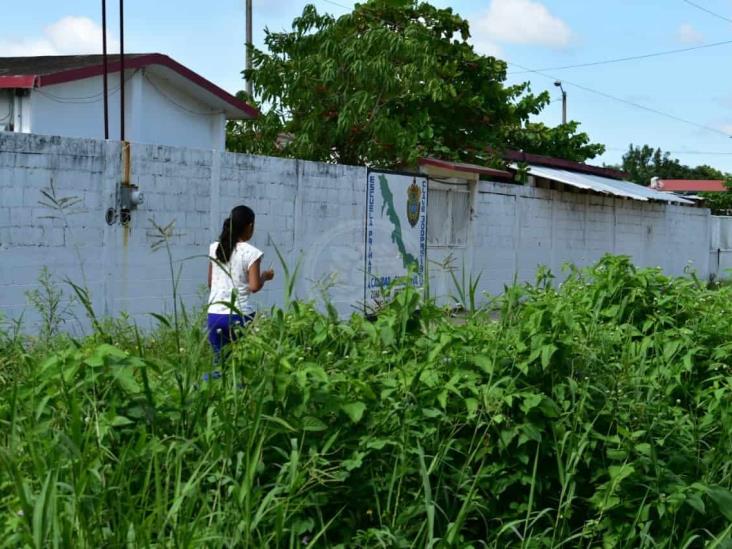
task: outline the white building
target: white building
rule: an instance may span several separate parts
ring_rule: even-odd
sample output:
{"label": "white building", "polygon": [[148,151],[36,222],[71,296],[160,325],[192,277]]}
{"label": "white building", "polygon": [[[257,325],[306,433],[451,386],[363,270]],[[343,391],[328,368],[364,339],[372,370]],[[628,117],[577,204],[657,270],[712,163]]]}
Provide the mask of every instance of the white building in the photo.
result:
{"label": "white building", "polygon": [[[126,54],[124,60],[125,139],[132,142],[202,149],[225,150],[225,121],[254,118],[257,114],[256,110],[206,79],[163,54]],[[0,131],[104,139],[103,77],[104,69],[102,55],[81,55],[77,56],[57,56],[0,58]],[[108,106],[109,139],[120,140],[120,126],[120,60],[118,55],[108,56]]]}

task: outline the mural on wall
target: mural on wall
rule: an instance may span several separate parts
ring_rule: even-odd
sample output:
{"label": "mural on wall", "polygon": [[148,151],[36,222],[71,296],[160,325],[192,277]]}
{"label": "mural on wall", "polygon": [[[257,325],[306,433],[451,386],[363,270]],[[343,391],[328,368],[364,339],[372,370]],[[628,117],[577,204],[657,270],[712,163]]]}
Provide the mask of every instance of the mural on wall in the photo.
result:
{"label": "mural on wall", "polygon": [[399,174],[390,172],[369,171],[367,179],[365,269],[365,280],[364,297],[367,308],[372,306],[383,298],[385,289],[398,280],[411,275],[411,284],[418,288],[423,286],[425,273],[426,253],[427,178],[420,175]]}

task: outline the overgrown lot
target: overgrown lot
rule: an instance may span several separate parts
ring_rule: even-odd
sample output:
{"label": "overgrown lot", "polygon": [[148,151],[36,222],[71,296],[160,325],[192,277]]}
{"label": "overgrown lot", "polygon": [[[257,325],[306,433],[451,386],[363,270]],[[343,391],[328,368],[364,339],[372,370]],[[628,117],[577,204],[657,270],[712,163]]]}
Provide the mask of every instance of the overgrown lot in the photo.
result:
{"label": "overgrown lot", "polygon": [[469,314],[465,325],[456,326],[445,312],[406,290],[372,322],[356,316],[344,322],[301,301],[256,322],[234,348],[222,379],[202,384],[200,377],[212,364],[200,319],[167,321],[153,334],[144,335],[124,321],[102,323],[82,342],[59,337],[32,342],[6,329],[0,346],[0,546],[73,547],[509,547],[728,547],[732,525],[732,288],[709,289],[694,278],[670,279],[653,270],[635,270],[626,259],[608,257],[589,270],[575,271],[559,286],[545,272],[534,285],[510,288],[487,309]]}

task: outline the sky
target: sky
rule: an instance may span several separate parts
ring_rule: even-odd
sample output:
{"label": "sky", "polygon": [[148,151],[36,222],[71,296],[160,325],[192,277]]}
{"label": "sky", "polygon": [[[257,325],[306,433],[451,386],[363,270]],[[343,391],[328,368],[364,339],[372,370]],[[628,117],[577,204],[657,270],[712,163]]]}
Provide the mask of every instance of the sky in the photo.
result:
{"label": "sky", "polygon": [[[478,51],[509,61],[509,83],[530,82],[533,92],[550,91],[554,100],[537,119],[551,125],[561,123],[561,96],[554,80],[561,80],[568,97],[568,118],[578,121],[594,142],[604,143],[609,150],[591,163],[618,163],[630,144],[647,144],[667,150],[686,164],[707,164],[732,173],[732,53],[732,0],[431,0],[434,5],[451,8],[471,22],[472,41]],[[129,52],[163,52],[232,93],[245,87],[241,74],[244,64],[245,0],[125,0],[125,49]],[[97,0],[26,0],[4,10],[0,56],[96,53],[101,51],[101,2]],[[286,30],[308,2],[336,16],[347,13],[353,0],[254,0],[254,44],[263,48],[264,29]],[[562,67],[726,42],[730,43],[644,59],[566,69]],[[118,47],[118,1],[108,0],[112,47]]]}

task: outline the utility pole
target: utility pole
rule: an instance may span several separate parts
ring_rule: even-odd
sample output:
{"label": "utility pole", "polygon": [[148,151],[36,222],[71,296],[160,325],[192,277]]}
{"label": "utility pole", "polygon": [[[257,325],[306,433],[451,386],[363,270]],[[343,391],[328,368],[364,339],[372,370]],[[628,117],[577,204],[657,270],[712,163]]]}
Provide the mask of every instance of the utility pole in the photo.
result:
{"label": "utility pole", "polygon": [[124,45],[124,0],[119,0],[120,18],[120,119],[120,140],[124,142],[125,140],[125,67],[124,58],[125,54]]}
{"label": "utility pole", "polygon": [[555,86],[559,87],[561,91],[562,95],[562,123],[563,125],[567,124],[567,94],[562,85],[562,81],[556,81]]}
{"label": "utility pole", "polygon": [[108,98],[108,62],[107,39],[107,23],[106,0],[102,0],[102,37],[103,67],[103,90],[104,128],[104,136],[105,140],[109,140],[109,121]]}
{"label": "utility pole", "polygon": [[[247,71],[250,71],[252,67],[251,53],[252,45],[252,0],[246,0],[246,58],[245,63]],[[252,100],[252,87],[251,78],[248,76],[246,80],[246,91],[249,97],[247,99]]]}

